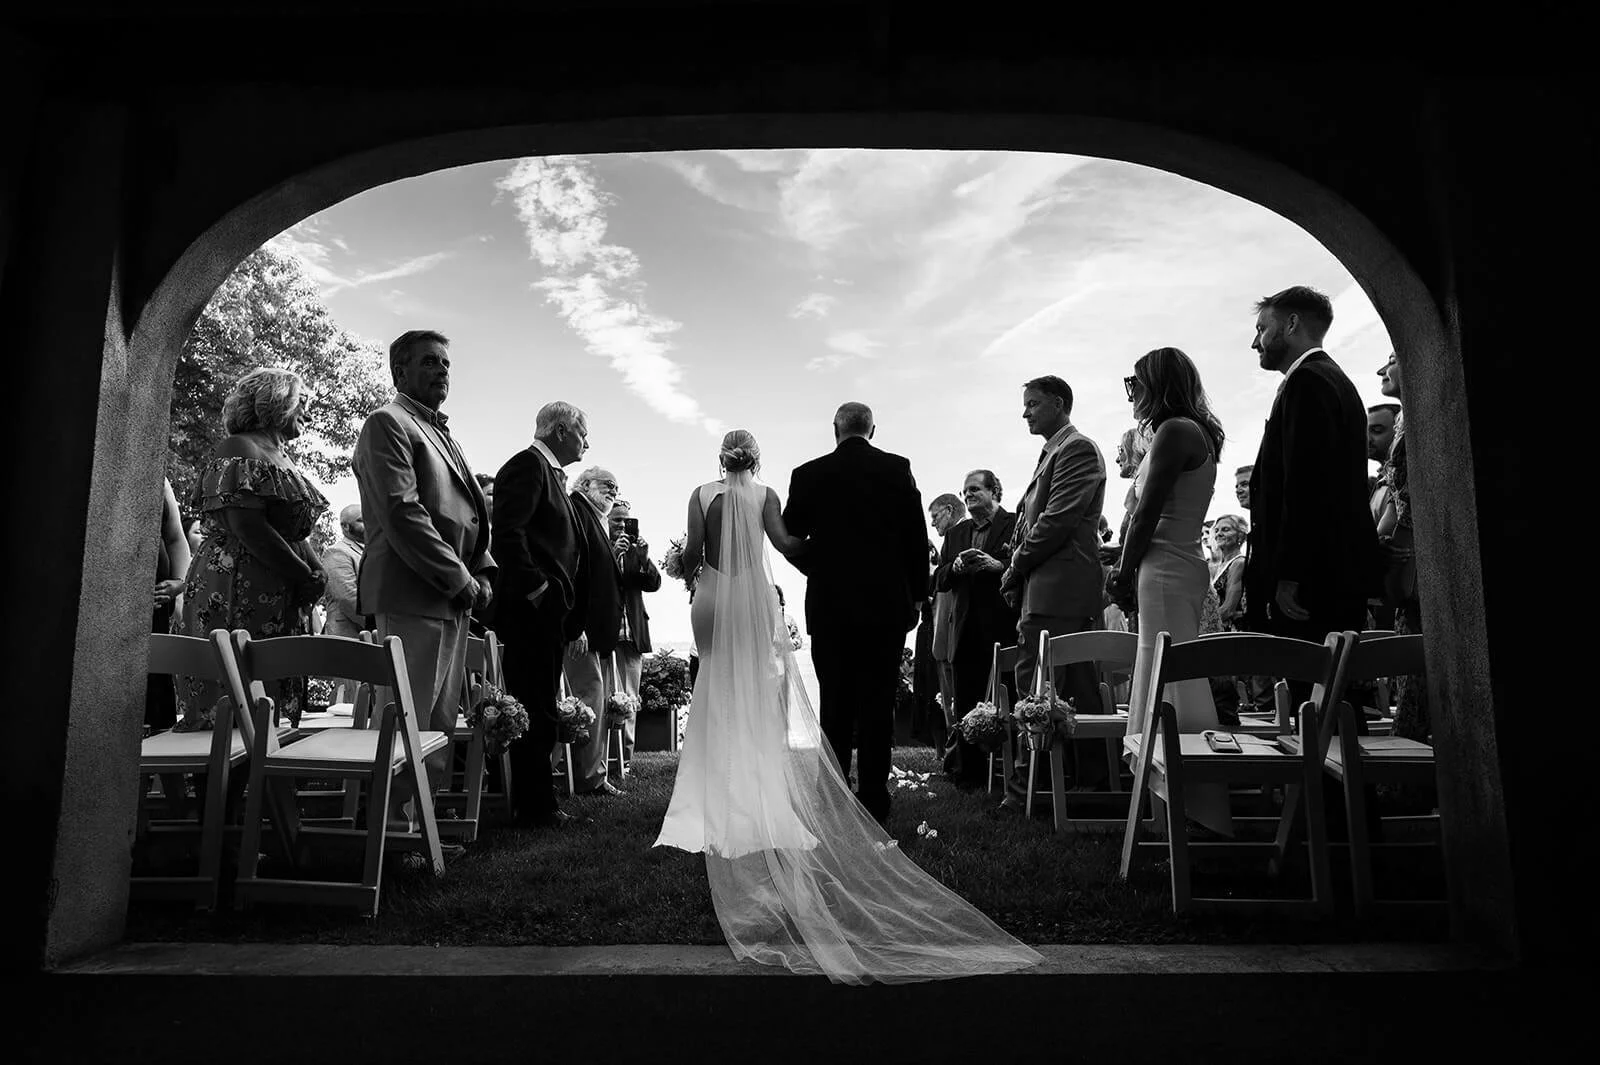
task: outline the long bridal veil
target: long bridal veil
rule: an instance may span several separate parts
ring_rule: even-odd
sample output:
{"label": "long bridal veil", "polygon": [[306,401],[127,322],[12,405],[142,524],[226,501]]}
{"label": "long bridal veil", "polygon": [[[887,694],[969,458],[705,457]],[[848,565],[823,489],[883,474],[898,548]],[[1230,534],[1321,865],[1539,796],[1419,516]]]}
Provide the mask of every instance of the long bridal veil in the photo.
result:
{"label": "long bridal veil", "polygon": [[658,842],[704,853],[717,918],[735,956],[829,977],[839,983],[902,982],[1011,971],[1040,962],[1040,955],[1011,936],[904,855],[852,794],[825,739],[800,677],[776,595],[763,537],[762,508],[767,488],[746,472],[728,475],[721,516],[719,564],[700,584],[700,593],[715,595],[710,644],[700,643],[701,660],[674,796]]}

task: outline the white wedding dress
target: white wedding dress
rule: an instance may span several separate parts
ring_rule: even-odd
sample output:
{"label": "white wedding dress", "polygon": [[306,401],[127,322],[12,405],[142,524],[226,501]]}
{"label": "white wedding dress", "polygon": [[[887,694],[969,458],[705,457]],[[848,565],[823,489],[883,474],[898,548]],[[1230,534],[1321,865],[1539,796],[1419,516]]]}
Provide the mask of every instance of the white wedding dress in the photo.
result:
{"label": "white wedding dress", "polygon": [[851,792],[821,731],[797,669],[768,561],[761,515],[768,488],[745,471],[700,489],[702,514],[722,495],[718,565],[701,570],[691,619],[700,660],[675,786],[657,843],[704,854],[713,904],[733,955],[849,984],[902,982],[1005,972],[1037,964],[1042,956],[1011,936],[903,854]]}

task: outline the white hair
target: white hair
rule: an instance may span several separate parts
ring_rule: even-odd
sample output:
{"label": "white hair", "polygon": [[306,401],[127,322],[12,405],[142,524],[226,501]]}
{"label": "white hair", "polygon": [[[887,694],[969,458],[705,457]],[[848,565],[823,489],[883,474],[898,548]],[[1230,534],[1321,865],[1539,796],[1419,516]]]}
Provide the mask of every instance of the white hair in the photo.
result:
{"label": "white hair", "polygon": [[583,411],[571,404],[559,400],[545,404],[536,415],[535,439],[543,439],[553,434],[558,426],[565,426],[570,429],[576,428],[581,423],[586,424],[586,417]]}
{"label": "white hair", "polygon": [[574,480],[573,486],[576,491],[586,491],[589,486],[597,480],[606,479],[616,483],[618,478],[609,470],[598,466],[592,466],[582,471]]}

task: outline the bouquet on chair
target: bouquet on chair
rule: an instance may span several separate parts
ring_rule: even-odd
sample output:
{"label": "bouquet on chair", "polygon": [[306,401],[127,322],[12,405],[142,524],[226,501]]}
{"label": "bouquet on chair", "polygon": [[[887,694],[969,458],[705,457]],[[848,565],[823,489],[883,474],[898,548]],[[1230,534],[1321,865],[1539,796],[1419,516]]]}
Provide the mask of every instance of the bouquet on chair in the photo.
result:
{"label": "bouquet on chair", "polygon": [[520,701],[495,685],[483,684],[481,698],[467,709],[463,715],[465,723],[472,728],[482,726],[486,753],[491,757],[500,755],[513,742],[526,733],[529,725],[528,713]]}
{"label": "bouquet on chair", "polygon": [[588,742],[596,721],[596,714],[592,708],[575,696],[566,696],[557,702],[557,724],[558,730],[557,741],[566,744],[582,744]]}
{"label": "bouquet on chair", "polygon": [[609,696],[606,703],[606,727],[624,727],[634,721],[641,707],[641,703],[639,697],[624,691],[616,691]]}
{"label": "bouquet on chair", "polygon": [[790,650],[796,652],[800,651],[804,645],[804,640],[798,625],[789,615],[785,614],[785,622],[789,638]]}
{"label": "bouquet on chair", "polygon": [[684,582],[692,597],[700,567],[697,566],[693,573],[686,572],[683,557],[685,536],[680,536],[671,540],[666,554],[660,562],[661,571],[665,576]]}
{"label": "bouquet on chair", "polygon": [[1027,695],[1018,699],[1013,708],[1013,714],[1023,732],[1029,750],[1049,750],[1058,734],[1062,739],[1070,739],[1076,725],[1075,708],[1071,701],[1057,697],[1052,684],[1046,682],[1040,695]]}
{"label": "bouquet on chair", "polygon": [[982,750],[991,752],[999,749],[1004,739],[1004,726],[997,709],[992,702],[979,702],[959,720],[958,727],[963,739]]}

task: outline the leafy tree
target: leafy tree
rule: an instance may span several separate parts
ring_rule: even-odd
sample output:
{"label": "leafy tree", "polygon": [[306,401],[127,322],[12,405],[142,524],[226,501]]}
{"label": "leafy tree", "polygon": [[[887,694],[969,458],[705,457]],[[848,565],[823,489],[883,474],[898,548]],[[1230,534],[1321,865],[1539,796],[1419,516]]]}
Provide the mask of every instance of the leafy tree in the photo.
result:
{"label": "leafy tree", "polygon": [[[200,472],[223,435],[222,408],[227,394],[243,374],[262,366],[294,370],[315,398],[306,432],[289,446],[289,453],[314,480],[326,485],[349,473],[351,453],[366,415],[392,398],[393,388],[384,351],[338,327],[299,257],[268,245],[257,250],[240,263],[212,296],[186,341],[176,371],[172,403],[168,473],[188,520],[193,517],[189,502]],[[318,548],[336,531],[336,515],[326,514],[315,538]]]}

